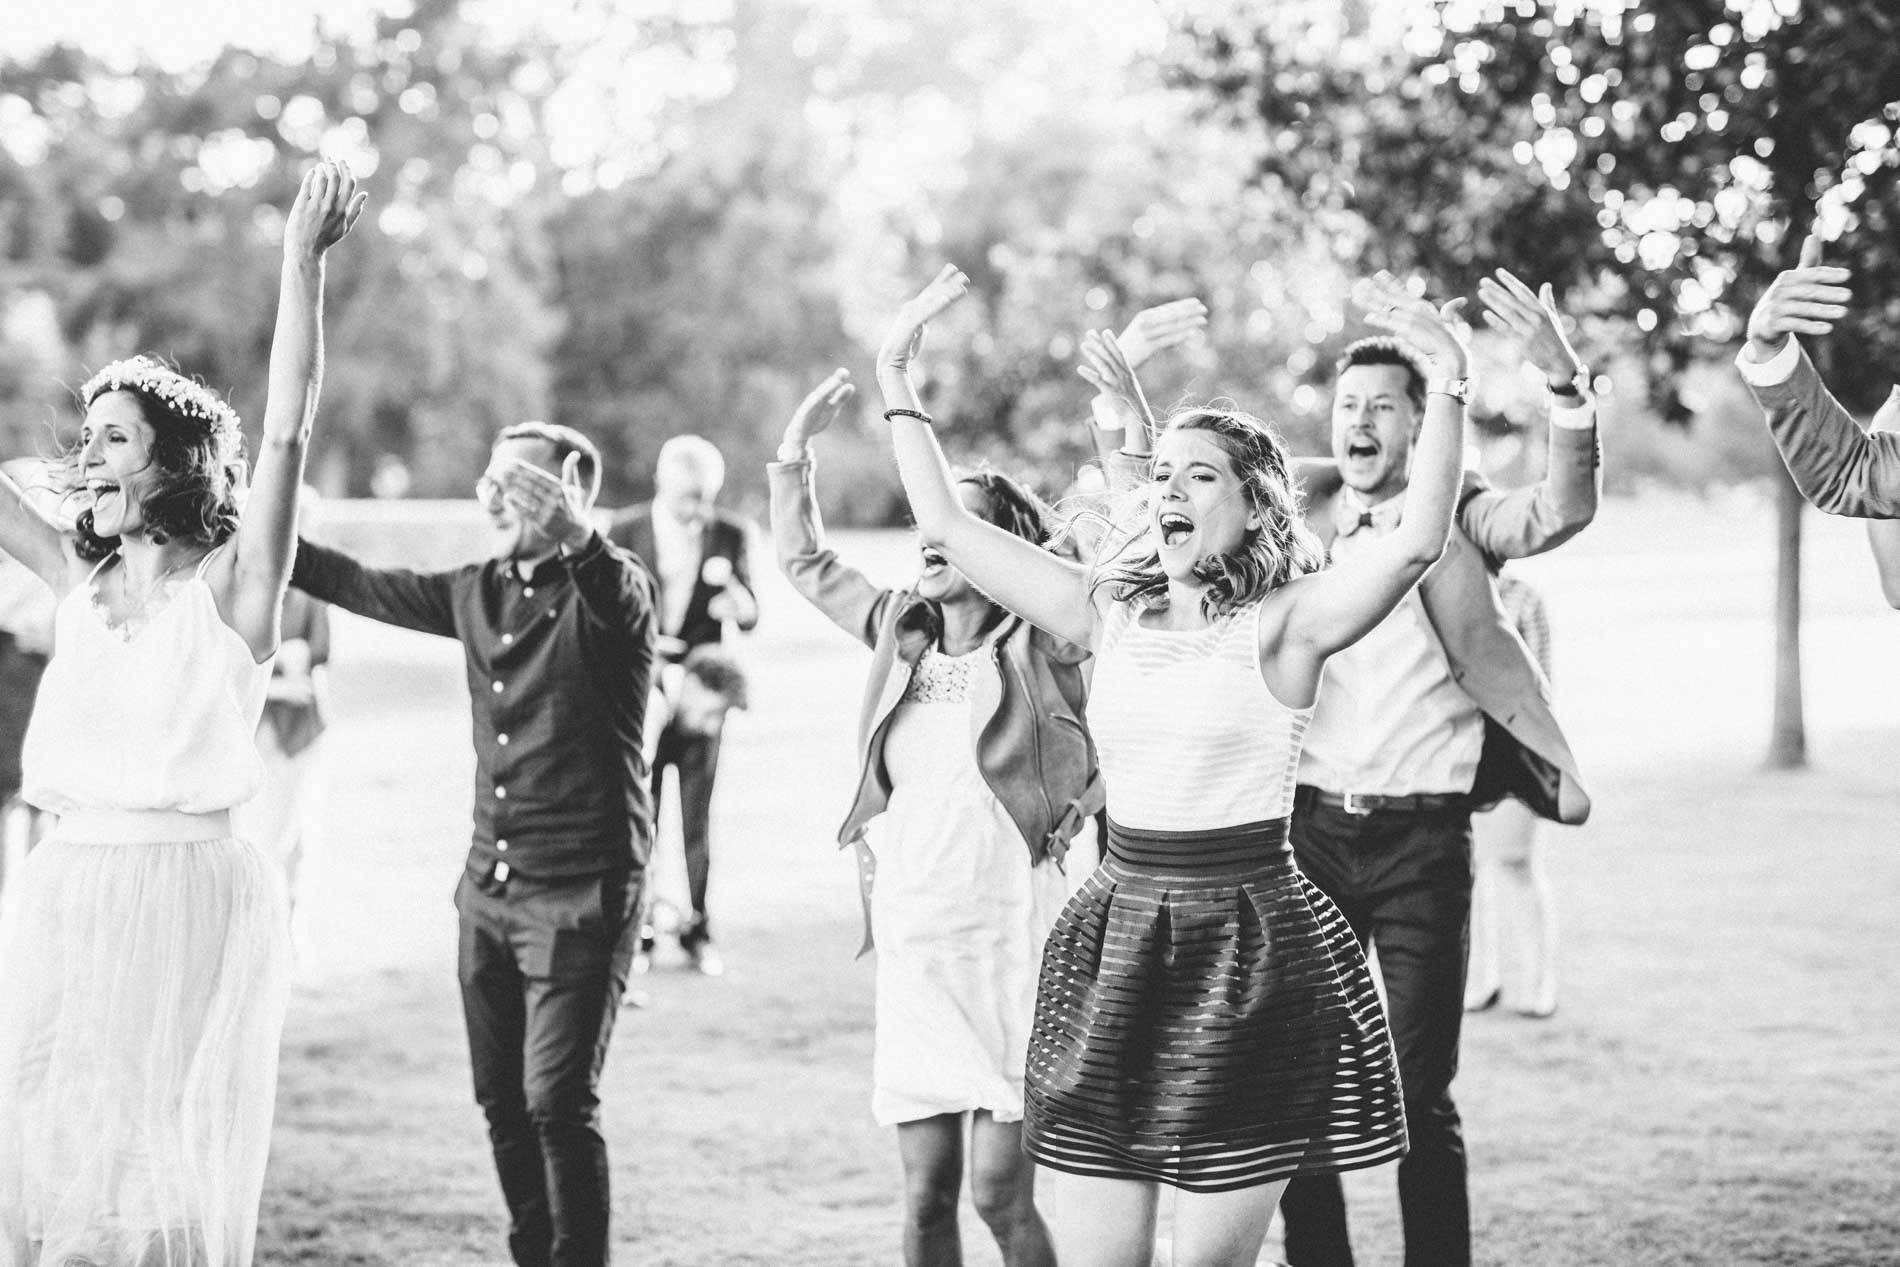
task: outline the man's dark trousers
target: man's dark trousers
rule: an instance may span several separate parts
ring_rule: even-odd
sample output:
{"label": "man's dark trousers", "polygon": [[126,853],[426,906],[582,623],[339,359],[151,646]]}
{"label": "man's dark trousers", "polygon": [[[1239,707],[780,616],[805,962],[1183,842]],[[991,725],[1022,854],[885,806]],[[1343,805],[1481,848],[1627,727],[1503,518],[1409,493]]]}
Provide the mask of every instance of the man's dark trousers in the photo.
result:
{"label": "man's dark trousers", "polygon": [[510,1213],[509,1245],[517,1267],[600,1267],[609,1261],[609,1178],[605,1143],[599,1128],[598,1080],[637,942],[642,873],[537,882],[514,876],[504,883],[465,875],[455,897],[460,920],[459,973],[477,1100],[486,1114],[497,1169]]}
{"label": "man's dark trousers", "polygon": [[[1363,946],[1370,940],[1376,948],[1400,1075],[1410,1148],[1398,1167],[1398,1183],[1407,1267],[1467,1267],[1471,1260],[1466,1159],[1460,1120],[1449,1091],[1457,1066],[1462,1018],[1472,880],[1470,808],[1462,804],[1434,810],[1381,810],[1361,815],[1318,803],[1310,789],[1302,787],[1289,830],[1297,861],[1306,875],[1339,906]],[[1292,1267],[1352,1267],[1348,1237],[1343,1191],[1337,1174],[1294,1178],[1282,1196],[1287,1258]]]}
{"label": "man's dark trousers", "polygon": [[680,934],[681,945],[689,951],[711,937],[706,908],[710,865],[710,815],[722,736],[684,731],[669,721],[658,738],[652,760],[652,795],[656,813],[662,802],[662,781],[669,765],[677,771],[678,794],[691,914]]}

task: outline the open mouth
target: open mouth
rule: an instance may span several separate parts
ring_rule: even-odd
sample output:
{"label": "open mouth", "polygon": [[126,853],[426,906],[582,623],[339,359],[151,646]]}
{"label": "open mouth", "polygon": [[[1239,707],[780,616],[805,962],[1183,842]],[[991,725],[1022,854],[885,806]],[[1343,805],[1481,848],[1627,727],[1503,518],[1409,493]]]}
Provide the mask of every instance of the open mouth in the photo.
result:
{"label": "open mouth", "polygon": [[1183,514],[1171,511],[1164,511],[1157,518],[1157,526],[1160,532],[1163,545],[1170,547],[1177,547],[1183,544],[1193,535],[1195,528],[1193,521]]}
{"label": "open mouth", "polygon": [[1364,437],[1356,437],[1348,441],[1345,452],[1348,459],[1367,460],[1377,457],[1381,451],[1381,447],[1376,440]]}
{"label": "open mouth", "polygon": [[106,498],[122,493],[122,486],[115,482],[100,480],[87,481],[86,488],[91,496],[95,512],[99,509],[101,502]]}
{"label": "open mouth", "polygon": [[948,566],[947,558],[940,552],[933,548],[925,547],[921,550],[922,565],[922,574],[927,577],[934,576],[942,573]]}

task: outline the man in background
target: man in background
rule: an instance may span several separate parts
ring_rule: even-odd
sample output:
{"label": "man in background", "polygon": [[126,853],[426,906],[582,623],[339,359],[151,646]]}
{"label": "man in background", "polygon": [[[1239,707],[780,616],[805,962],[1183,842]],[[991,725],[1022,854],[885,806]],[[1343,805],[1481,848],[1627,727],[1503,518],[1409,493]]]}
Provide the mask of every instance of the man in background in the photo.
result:
{"label": "man in background", "polygon": [[[659,685],[669,698],[669,716],[652,753],[652,797],[656,824],[662,803],[665,772],[670,767],[676,771],[690,910],[679,932],[679,944],[696,968],[706,975],[720,975],[724,966],[713,944],[707,904],[710,866],[710,815],[721,742],[721,729],[692,726],[672,703],[684,680],[678,669],[696,649],[722,643],[728,623],[745,632],[756,626],[759,611],[750,576],[745,522],[715,506],[724,478],[724,461],[718,449],[702,436],[684,435],[667,440],[657,456],[654,501],[617,514],[608,531],[608,539],[645,562],[657,581]],[[651,950],[651,931],[643,935],[643,949]]]}

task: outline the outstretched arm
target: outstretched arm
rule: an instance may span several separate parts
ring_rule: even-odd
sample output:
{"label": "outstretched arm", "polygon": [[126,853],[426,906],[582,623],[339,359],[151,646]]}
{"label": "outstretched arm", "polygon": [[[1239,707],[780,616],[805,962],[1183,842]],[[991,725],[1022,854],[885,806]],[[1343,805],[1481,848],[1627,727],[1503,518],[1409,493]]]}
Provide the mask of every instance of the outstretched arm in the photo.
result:
{"label": "outstretched arm", "polygon": [[1825,513],[1881,519],[1900,518],[1900,436],[1884,432],[1868,435],[1827,389],[1794,335],[1824,336],[1847,311],[1851,275],[1847,269],[1822,265],[1820,240],[1811,236],[1803,245],[1797,267],[1779,274],[1750,313],[1747,342],[1736,360],[1742,376],[1766,414],[1770,432],[1797,487],[1809,502]]}
{"label": "outstretched arm", "polygon": [[877,370],[903,483],[920,533],[979,589],[1005,608],[1056,637],[1084,646],[1092,645],[1094,618],[1086,569],[977,517],[963,506],[955,490],[949,468],[908,373],[929,321],[965,295],[969,281],[955,266],[946,266],[927,288],[900,308],[878,354]]}
{"label": "outstretched arm", "polygon": [[57,593],[63,594],[69,585],[70,548],[58,524],[30,500],[23,489],[9,476],[0,471],[0,549],[26,566]]}
{"label": "outstretched arm", "polygon": [[892,592],[875,584],[856,569],[842,562],[828,544],[818,507],[811,441],[833,423],[843,405],[856,393],[847,370],[837,369],[804,398],[789,422],[777,452],[777,461],[768,466],[771,523],[779,567],[796,590],[843,630],[869,645],[875,645],[878,628]]}
{"label": "outstretched arm", "polygon": [[1465,428],[1465,401],[1449,391],[1451,379],[1462,389],[1468,356],[1451,326],[1463,301],[1456,299],[1439,310],[1413,296],[1387,274],[1381,274],[1358,293],[1370,324],[1389,331],[1418,350],[1426,362],[1430,380],[1422,430],[1415,446],[1399,527],[1339,565],[1292,581],[1275,596],[1279,611],[1262,619],[1263,661],[1268,665],[1268,684],[1282,700],[1311,699],[1326,657],[1358,640],[1386,617],[1445,550],[1460,480]]}
{"label": "outstretched arm", "polygon": [[1485,489],[1466,498],[1459,511],[1459,525],[1481,550],[1495,559],[1528,557],[1554,548],[1577,534],[1594,519],[1601,491],[1595,402],[1583,382],[1586,370],[1566,337],[1553,290],[1547,283],[1536,292],[1508,271],[1499,268],[1494,277],[1480,279],[1480,296],[1487,325],[1518,342],[1524,361],[1537,369],[1545,379],[1551,399],[1547,468],[1543,479],[1526,487],[1504,491]]}
{"label": "outstretched arm", "polygon": [[283,592],[288,581],[295,547],[296,508],[321,381],[323,356],[321,318],[325,253],[349,232],[366,201],[346,163],[323,161],[307,172],[285,223],[284,254],[261,446],[236,541],[234,572],[222,602],[226,618],[261,661],[277,646]]}

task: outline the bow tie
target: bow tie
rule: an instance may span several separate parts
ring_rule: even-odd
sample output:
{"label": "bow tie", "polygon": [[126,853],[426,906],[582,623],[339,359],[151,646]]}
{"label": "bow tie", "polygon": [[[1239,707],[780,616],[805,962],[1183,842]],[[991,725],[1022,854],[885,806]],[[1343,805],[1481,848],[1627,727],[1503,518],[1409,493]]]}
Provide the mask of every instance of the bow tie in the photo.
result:
{"label": "bow tie", "polygon": [[1395,498],[1369,507],[1354,498],[1341,501],[1336,523],[1338,535],[1349,536],[1361,530],[1371,528],[1387,532],[1398,524],[1402,505],[1401,499]]}

